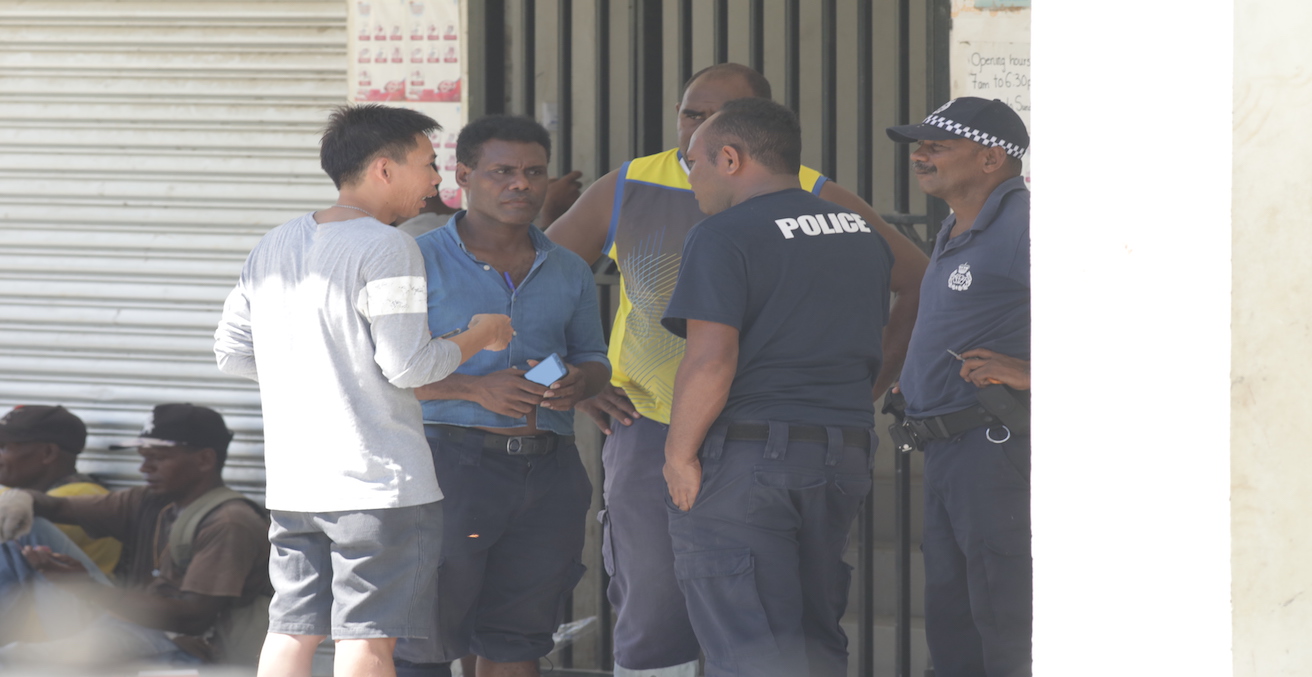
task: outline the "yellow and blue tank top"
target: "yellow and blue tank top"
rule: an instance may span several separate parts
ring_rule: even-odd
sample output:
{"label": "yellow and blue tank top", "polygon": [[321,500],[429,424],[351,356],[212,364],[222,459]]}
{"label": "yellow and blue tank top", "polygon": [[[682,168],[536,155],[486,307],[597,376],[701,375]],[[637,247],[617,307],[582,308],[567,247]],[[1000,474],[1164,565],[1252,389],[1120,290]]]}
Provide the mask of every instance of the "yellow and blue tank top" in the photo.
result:
{"label": "yellow and blue tank top", "polygon": [[[612,383],[625,390],[640,415],[664,423],[669,423],[675,375],[684,351],[684,340],[665,330],[660,321],[676,284],[684,240],[692,227],[707,217],[698,206],[677,149],[627,161],[619,170],[608,237],[603,249],[617,264],[620,274],[620,304],[612,330],[608,354],[612,367]],[[798,174],[802,188],[818,194],[828,179],[805,165]]]}

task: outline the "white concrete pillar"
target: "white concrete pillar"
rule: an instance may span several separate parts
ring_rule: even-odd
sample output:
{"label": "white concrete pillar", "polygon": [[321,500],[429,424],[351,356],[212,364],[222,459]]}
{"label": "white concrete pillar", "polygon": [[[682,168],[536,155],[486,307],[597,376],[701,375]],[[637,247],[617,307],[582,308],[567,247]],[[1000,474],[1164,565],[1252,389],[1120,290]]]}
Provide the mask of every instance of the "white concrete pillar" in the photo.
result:
{"label": "white concrete pillar", "polygon": [[1033,12],[1033,239],[1035,436],[1034,440],[1035,674],[1044,677],[1090,675],[1228,675],[1231,669],[1230,543],[1231,169],[1232,1],[1141,0],[1122,4],[1045,2]]}
{"label": "white concrete pillar", "polygon": [[1252,1],[1235,3],[1233,238],[1233,350],[1231,408],[1234,673],[1237,677],[1281,677],[1312,674],[1312,495],[1312,351],[1312,276],[1305,271],[1312,242],[1312,216],[1308,197],[1312,190],[1312,128],[1308,127],[1312,103],[1312,48],[1305,31],[1312,23],[1312,4],[1295,0]]}

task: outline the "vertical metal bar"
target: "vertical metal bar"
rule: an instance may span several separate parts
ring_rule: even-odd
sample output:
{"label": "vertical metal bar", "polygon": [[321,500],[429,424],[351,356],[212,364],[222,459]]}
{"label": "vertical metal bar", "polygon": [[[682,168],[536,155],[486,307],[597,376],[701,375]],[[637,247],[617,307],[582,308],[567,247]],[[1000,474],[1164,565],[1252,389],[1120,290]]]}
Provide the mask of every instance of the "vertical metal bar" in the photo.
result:
{"label": "vertical metal bar", "polygon": [[830,178],[836,178],[837,164],[837,19],[836,0],[821,0],[821,46],[822,50],[821,77],[822,81],[821,108],[821,130],[822,158],[821,165],[823,173]]}
{"label": "vertical metal bar", "polygon": [[693,34],[693,9],[692,0],[680,0],[678,10],[679,33],[678,38],[678,56],[679,82],[685,85],[693,75],[693,52],[692,48]]}
{"label": "vertical metal bar", "polygon": [[726,63],[728,59],[729,28],[728,23],[728,0],[714,0],[714,14],[713,27],[714,31],[713,44],[713,60],[714,64]]}
{"label": "vertical metal bar", "polygon": [[911,461],[909,453],[895,450],[895,508],[894,512],[895,526],[895,575],[897,587],[895,652],[895,667],[894,674],[898,677],[910,677],[911,668],[910,641],[910,612],[911,590],[910,565],[911,543]]}
{"label": "vertical metal bar", "polygon": [[[949,44],[951,23],[951,11],[950,0],[929,0],[927,8],[927,72],[929,79],[927,90],[927,111],[935,110],[950,98]],[[949,211],[945,201],[930,196],[927,200],[927,242],[933,243],[943,221],[947,218]]]}
{"label": "vertical metal bar", "polygon": [[[596,169],[598,177],[609,171],[611,164],[610,152],[611,114],[611,42],[611,0],[596,0],[595,30],[596,54],[596,124],[594,141],[596,145]],[[598,562],[599,586],[600,666],[603,670],[613,670],[613,612],[607,593],[610,580],[603,563]],[[604,333],[609,342],[613,313],[611,299],[611,285],[598,283],[597,292]],[[599,454],[597,472],[598,482],[605,487],[605,469]]]}
{"label": "vertical metal bar", "polygon": [[[895,575],[897,583],[895,654],[895,676],[900,677],[911,677],[911,460],[908,453],[894,452],[896,456],[895,465],[895,522],[896,540]],[[897,77],[896,124],[903,125],[910,123],[910,0],[898,0],[896,8],[897,42]],[[898,144],[895,151],[894,184],[894,210],[900,213],[910,213],[910,182],[909,146]]]}
{"label": "vertical metal bar", "polygon": [[522,91],[523,105],[522,114],[529,117],[536,117],[536,93],[535,89],[536,81],[536,4],[535,0],[522,0],[521,9],[524,34],[523,43],[523,74]]}
{"label": "vertical metal bar", "polygon": [[641,109],[643,103],[641,78],[643,65],[642,60],[643,0],[630,0],[630,48],[631,52],[630,69],[630,115],[631,119],[630,130],[630,155],[634,157],[641,156],[643,115]]}
{"label": "vertical metal bar", "polygon": [[[572,34],[573,23],[572,0],[557,0],[557,122],[558,126],[555,153],[557,164],[557,176],[561,176],[572,170]],[[572,592],[565,596],[563,613],[567,622],[575,619],[574,596]],[[561,665],[566,668],[574,668],[573,644],[569,644],[561,650]]]}
{"label": "vertical metal bar", "polygon": [[572,0],[558,0],[558,33],[557,46],[559,58],[558,67],[558,131],[555,155],[557,160],[557,176],[563,175],[572,170],[572,34],[573,23]]}
{"label": "vertical metal bar", "polygon": [[860,544],[858,568],[861,581],[861,602],[859,623],[858,674],[864,677],[874,675],[874,660],[875,656],[874,643],[875,605],[874,599],[875,503],[872,495],[864,502],[858,521]]}
{"label": "vertical metal bar", "polygon": [[661,0],[633,0],[632,43],[634,51],[632,80],[633,152],[634,157],[657,153],[663,144],[662,125],[662,13]]}
{"label": "vertical metal bar", "polygon": [[857,119],[856,142],[857,146],[856,187],[859,196],[868,203],[873,203],[873,104],[873,0],[857,0]]}
{"label": "vertical metal bar", "polygon": [[785,0],[785,10],[784,14],[785,32],[784,48],[785,52],[785,105],[794,112],[800,114],[800,17],[799,0]]}
{"label": "vertical metal bar", "polygon": [[[596,156],[596,172],[599,177],[609,170],[610,164],[610,0],[596,0],[596,29],[594,37],[597,52],[595,80],[596,120],[594,139]],[[604,641],[608,642],[609,632],[603,632]],[[603,623],[602,628],[609,628],[608,624]],[[604,653],[608,653],[608,648],[604,647]]]}
{"label": "vertical metal bar", "polygon": [[[857,146],[856,189],[862,199],[871,204],[873,193],[873,143],[872,138],[873,116],[873,22],[873,0],[857,0],[857,123],[856,138]],[[862,511],[860,525],[861,550],[860,571],[862,582],[858,675],[874,675],[875,650],[874,645],[875,606],[874,600],[875,508],[873,500],[867,500]]]}
{"label": "vertical metal bar", "polygon": [[482,109],[485,114],[499,114],[505,112],[506,100],[506,39],[505,4],[504,0],[487,0],[484,4],[483,58],[485,73],[483,86],[484,98]]}
{"label": "vertical metal bar", "polygon": [[[857,0],[857,166],[856,189],[862,199],[871,204],[873,193],[873,146],[872,137],[873,115],[873,97],[872,0]],[[858,659],[859,675],[874,675],[874,640],[875,609],[873,588],[874,582],[875,517],[873,500],[867,500],[864,506],[861,523],[861,552],[860,571],[862,579],[861,633]]]}
{"label": "vertical metal bar", "polygon": [[[898,0],[896,7],[897,45],[896,67],[898,80],[897,84],[895,124],[904,125],[909,123],[910,109],[910,0]],[[910,170],[909,157],[910,149],[908,145],[898,144],[895,151],[894,164],[894,211],[901,213],[910,213]]]}
{"label": "vertical metal bar", "polygon": [[764,73],[764,0],[751,0],[749,7],[749,66],[759,72]]}

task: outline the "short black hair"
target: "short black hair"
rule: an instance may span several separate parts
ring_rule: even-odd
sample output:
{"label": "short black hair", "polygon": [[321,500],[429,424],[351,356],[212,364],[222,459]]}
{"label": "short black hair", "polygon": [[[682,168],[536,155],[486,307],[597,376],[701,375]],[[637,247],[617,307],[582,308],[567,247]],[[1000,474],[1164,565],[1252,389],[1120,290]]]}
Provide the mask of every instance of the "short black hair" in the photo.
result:
{"label": "short black hair", "polygon": [[228,455],[228,443],[222,444],[212,444],[204,446],[188,445],[183,445],[169,448],[186,453],[191,454],[198,453],[206,448],[213,449],[215,461],[214,473],[221,477]]}
{"label": "short black hair", "polygon": [[221,473],[225,466],[228,455],[229,442],[225,442],[221,444],[215,444],[211,447],[215,453],[216,472]]}
{"label": "short black hair", "polygon": [[357,106],[342,106],[334,109],[322,136],[320,152],[321,166],[338,188],[357,182],[369,164],[380,154],[397,162],[404,163],[408,153],[415,149],[415,134],[426,134],[443,129],[433,118],[413,110],[376,104],[365,104]]}
{"label": "short black hair", "polygon": [[771,86],[767,79],[759,72],[745,65],[736,63],[724,63],[710,66],[702,69],[695,73],[685,82],[680,94],[681,98],[695,81],[704,75],[727,76],[742,77],[755,97],[767,99],[772,98]]}
{"label": "short black hair", "polygon": [[797,174],[801,167],[801,129],[797,116],[787,108],[769,99],[757,98],[743,98],[727,102],[708,124],[703,125],[701,133],[707,135],[707,141],[714,157],[722,146],[731,146],[777,174]]}
{"label": "short black hair", "polygon": [[545,150],[549,160],[551,155],[551,140],[549,132],[540,124],[528,117],[497,114],[485,116],[466,125],[458,135],[456,151],[457,160],[468,167],[475,167],[480,157],[483,144],[490,140],[496,140],[540,144]]}
{"label": "short black hair", "polygon": [[1014,176],[1020,176],[1023,172],[1023,163],[1022,159],[1008,154],[1006,158],[1007,169],[1012,172]]}

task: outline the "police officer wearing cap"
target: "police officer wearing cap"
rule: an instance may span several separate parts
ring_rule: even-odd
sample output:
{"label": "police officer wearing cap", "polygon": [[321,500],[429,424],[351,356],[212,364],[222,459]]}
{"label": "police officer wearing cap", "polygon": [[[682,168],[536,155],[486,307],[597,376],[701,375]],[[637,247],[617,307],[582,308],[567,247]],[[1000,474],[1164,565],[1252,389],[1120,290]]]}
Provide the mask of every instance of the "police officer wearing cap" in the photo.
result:
{"label": "police officer wearing cap", "polygon": [[889,137],[899,143],[919,143],[911,156],[913,170],[923,192],[945,200],[954,212],[942,224],[921,289],[919,312],[898,389],[905,398],[905,413],[894,436],[924,451],[924,531],[922,543],[926,575],[926,636],[938,677],[1011,677],[1031,674],[1032,588],[1030,521],[1028,404],[1030,347],[1029,196],[1020,164],[1030,140],[1020,117],[1003,102],[966,96],[949,102],[919,124],[888,128]]}

